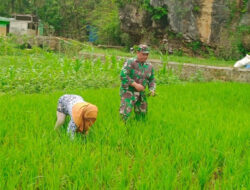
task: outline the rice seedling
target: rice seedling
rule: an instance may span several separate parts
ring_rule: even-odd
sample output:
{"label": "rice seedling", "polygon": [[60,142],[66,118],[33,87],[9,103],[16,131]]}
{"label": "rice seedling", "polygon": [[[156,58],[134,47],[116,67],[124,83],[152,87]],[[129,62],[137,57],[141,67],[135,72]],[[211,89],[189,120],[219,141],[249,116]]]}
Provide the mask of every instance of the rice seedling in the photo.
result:
{"label": "rice seedling", "polygon": [[[0,144],[1,148],[0,155],[0,189],[7,189],[132,189],[247,189],[249,185],[249,168],[248,164],[249,154],[248,148],[249,142],[250,123],[249,112],[250,103],[248,95],[250,89],[248,84],[226,83],[195,83],[185,84],[181,83],[158,87],[158,96],[149,99],[149,109],[146,121],[138,121],[132,116],[126,125],[120,120],[118,111],[119,107],[119,90],[115,88],[109,88],[82,90],[69,90],[53,92],[42,94],[18,94],[14,95],[4,94],[0,96]],[[58,97],[66,93],[74,93],[83,96],[87,101],[95,103],[99,108],[99,113],[97,121],[87,137],[78,135],[73,142],[66,134],[66,124],[59,134],[53,130]]]}

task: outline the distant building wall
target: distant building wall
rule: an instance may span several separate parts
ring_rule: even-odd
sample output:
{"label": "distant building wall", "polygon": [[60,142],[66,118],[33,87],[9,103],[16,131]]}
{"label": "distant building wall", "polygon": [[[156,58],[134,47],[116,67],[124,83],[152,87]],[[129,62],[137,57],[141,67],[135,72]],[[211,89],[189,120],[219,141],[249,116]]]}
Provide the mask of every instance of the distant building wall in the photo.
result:
{"label": "distant building wall", "polygon": [[26,21],[20,21],[14,20],[10,22],[10,33],[12,33],[18,35],[23,35],[27,34],[28,26],[28,22]]}

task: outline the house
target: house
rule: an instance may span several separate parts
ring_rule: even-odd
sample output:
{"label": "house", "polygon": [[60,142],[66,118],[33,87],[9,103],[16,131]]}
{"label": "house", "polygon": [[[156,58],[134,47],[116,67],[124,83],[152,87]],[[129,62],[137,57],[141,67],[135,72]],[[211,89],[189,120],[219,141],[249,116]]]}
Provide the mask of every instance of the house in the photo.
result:
{"label": "house", "polygon": [[19,35],[23,35],[34,36],[39,35],[38,32],[38,28],[39,24],[38,17],[33,15],[27,15],[29,14],[24,15],[20,14],[14,14],[14,21],[13,19],[10,23],[10,28],[9,32],[13,34]]}
{"label": "house", "polygon": [[15,14],[14,13],[13,18],[8,18],[0,17],[0,35],[6,35],[9,33],[15,34],[18,35],[23,35],[32,36],[43,35],[43,27],[37,16],[29,14]]}

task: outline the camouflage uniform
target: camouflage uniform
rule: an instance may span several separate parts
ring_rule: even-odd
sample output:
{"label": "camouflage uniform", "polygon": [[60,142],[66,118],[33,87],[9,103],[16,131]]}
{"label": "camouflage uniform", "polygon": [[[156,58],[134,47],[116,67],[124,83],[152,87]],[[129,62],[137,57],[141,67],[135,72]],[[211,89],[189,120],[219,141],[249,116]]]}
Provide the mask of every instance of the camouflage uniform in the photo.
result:
{"label": "camouflage uniform", "polygon": [[129,85],[135,82],[144,86],[144,88],[146,88],[147,84],[150,91],[155,91],[156,84],[155,86],[154,70],[152,66],[149,62],[146,61],[145,63],[140,63],[135,59],[137,58],[132,58],[130,59],[129,59],[125,62],[120,74],[121,82],[120,94],[121,98],[120,113],[125,121],[126,120],[127,120],[134,106],[134,110],[137,115],[145,115],[147,111],[147,103],[145,91],[139,92],[137,92],[135,88]]}

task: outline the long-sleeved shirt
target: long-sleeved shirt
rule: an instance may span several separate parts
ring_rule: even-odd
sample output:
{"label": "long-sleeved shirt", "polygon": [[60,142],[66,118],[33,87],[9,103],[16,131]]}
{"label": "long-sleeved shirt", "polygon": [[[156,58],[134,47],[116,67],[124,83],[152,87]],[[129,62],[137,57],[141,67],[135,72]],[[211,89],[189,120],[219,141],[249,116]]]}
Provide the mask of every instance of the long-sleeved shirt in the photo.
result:
{"label": "long-sleeved shirt", "polygon": [[156,86],[155,82],[154,71],[153,67],[151,63],[147,62],[142,63],[138,62],[136,58],[130,58],[132,59],[128,59],[124,64],[120,74],[121,84],[121,89],[125,90],[136,91],[134,87],[130,86],[133,82],[135,82],[144,86],[145,89],[147,85],[150,91],[155,91]]}

